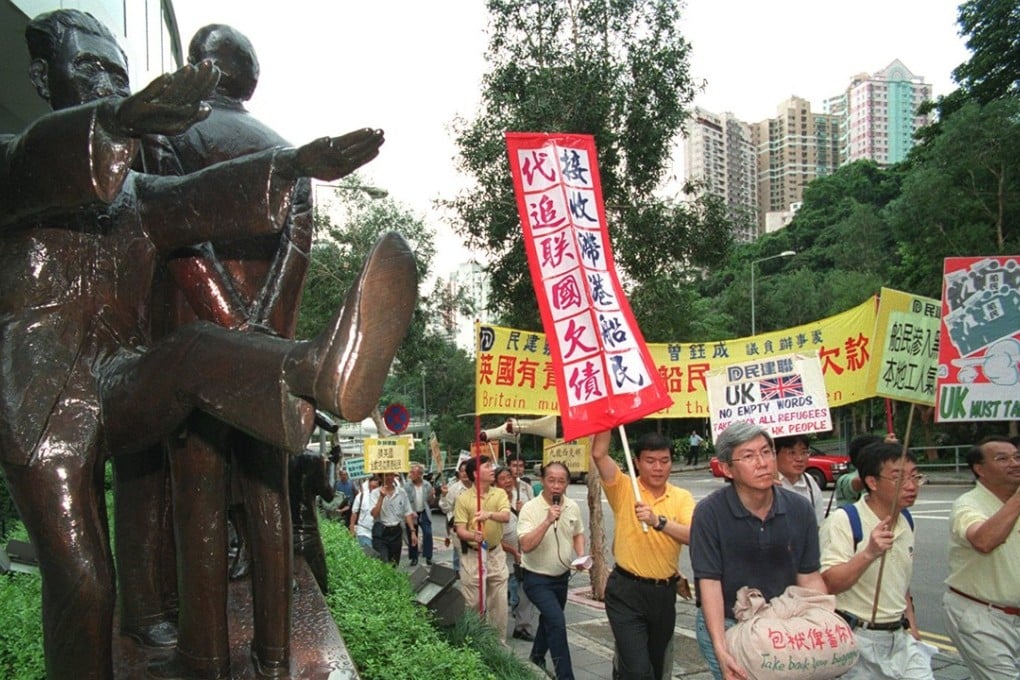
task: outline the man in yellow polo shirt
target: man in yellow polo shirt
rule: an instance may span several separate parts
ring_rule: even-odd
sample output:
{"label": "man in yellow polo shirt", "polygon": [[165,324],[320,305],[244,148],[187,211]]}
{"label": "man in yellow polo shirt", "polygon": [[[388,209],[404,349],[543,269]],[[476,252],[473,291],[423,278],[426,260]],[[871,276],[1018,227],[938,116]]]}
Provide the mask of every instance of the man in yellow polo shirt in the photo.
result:
{"label": "man in yellow polo shirt", "polygon": [[[495,473],[492,461],[487,455],[468,460],[465,466],[465,474],[479,489],[470,489],[458,496],[454,506],[454,525],[462,547],[460,563],[460,581],[466,607],[477,610],[480,598],[479,567],[479,549],[483,539],[488,547],[484,565],[485,619],[496,631],[501,641],[505,643],[508,615],[508,589],[509,573],[501,543],[504,526],[510,519],[510,503],[507,493],[494,485]],[[481,495],[480,510],[477,493]]]}
{"label": "man in yellow polo shirt", "polygon": [[957,498],[953,505],[950,518],[949,577],[945,580],[949,589],[943,599],[949,634],[975,680],[1020,677],[1020,575],[1017,570],[1020,556],[1020,455],[1014,443],[1003,436],[991,436],[984,439],[967,454],[967,463],[977,478],[976,487]]}
{"label": "man in yellow polo shirt", "polygon": [[615,639],[617,654],[614,666],[614,677],[623,680],[659,680],[662,674],[666,649],[672,639],[676,618],[676,584],[679,579],[678,567],[681,545],[689,542],[690,528],[695,502],[691,493],[669,483],[673,454],[671,441],[656,433],[648,433],[639,438],[634,447],[639,497],[635,497],[632,481],[609,455],[610,431],[594,435],[591,454],[615,519],[613,550],[616,565],[607,582],[605,597],[606,612]]}

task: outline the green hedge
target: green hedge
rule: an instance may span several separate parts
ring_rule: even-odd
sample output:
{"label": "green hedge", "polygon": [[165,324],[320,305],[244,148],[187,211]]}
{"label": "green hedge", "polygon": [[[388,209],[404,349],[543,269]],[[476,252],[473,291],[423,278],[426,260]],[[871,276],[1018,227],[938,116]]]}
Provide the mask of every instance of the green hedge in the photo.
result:
{"label": "green hedge", "polygon": [[[7,680],[42,680],[46,679],[43,657],[41,611],[41,578],[36,575],[13,572],[0,576],[0,678]],[[11,537],[20,540],[28,540],[23,528],[20,524],[11,533]]]}
{"label": "green hedge", "polygon": [[327,556],[330,590],[327,601],[362,680],[409,678],[417,680],[474,680],[484,678],[504,680],[531,680],[536,677],[528,665],[499,643],[495,631],[481,623],[475,613],[469,611],[451,631],[441,632],[431,623],[429,613],[415,603],[407,575],[378,560],[367,556],[352,536],[336,522],[324,521],[319,524]]}

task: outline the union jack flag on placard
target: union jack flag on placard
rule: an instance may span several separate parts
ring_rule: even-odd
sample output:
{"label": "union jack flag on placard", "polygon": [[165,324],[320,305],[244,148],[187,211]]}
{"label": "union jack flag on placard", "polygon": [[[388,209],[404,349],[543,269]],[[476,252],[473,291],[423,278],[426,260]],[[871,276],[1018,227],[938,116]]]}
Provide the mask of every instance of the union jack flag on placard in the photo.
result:
{"label": "union jack flag on placard", "polygon": [[804,388],[800,373],[761,380],[759,384],[762,399],[771,401],[791,397],[805,396]]}

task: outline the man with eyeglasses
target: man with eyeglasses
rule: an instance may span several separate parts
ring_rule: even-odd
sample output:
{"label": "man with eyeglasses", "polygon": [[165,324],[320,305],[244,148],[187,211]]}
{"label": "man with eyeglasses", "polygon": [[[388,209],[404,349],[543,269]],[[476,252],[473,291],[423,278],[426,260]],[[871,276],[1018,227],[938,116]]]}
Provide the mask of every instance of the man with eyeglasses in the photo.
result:
{"label": "man with eyeglasses", "polygon": [[[912,520],[905,510],[913,505],[926,478],[918,472],[915,457],[896,445],[882,443],[869,445],[858,455],[858,469],[866,494],[861,500],[834,513],[823,523],[820,532],[822,575],[830,593],[835,594],[837,610],[854,630],[859,654],[857,664],[843,678],[913,680],[933,678],[929,658],[921,649],[909,590],[913,567],[914,543]],[[877,611],[872,613],[880,571],[882,575]]]}
{"label": "man with eyeglasses", "polygon": [[703,656],[716,680],[753,677],[736,660],[726,644],[725,629],[735,624],[734,605],[738,589],[743,586],[758,588],[767,600],[781,595],[791,584],[826,592],[820,573],[818,532],[814,510],[806,499],[775,484],[776,466],[774,443],[767,430],[750,422],[731,423],[715,440],[716,453],[724,473],[733,482],[699,502],[695,507],[690,538],[691,560],[697,591],[696,637]]}
{"label": "man with eyeglasses", "polygon": [[779,473],[779,482],[782,487],[803,497],[811,503],[816,515],[816,519],[819,523],[825,518],[825,506],[822,491],[811,475],[805,473],[810,452],[808,438],[804,435],[793,435],[793,436],[777,438],[775,442],[777,468]]}
{"label": "man with eyeglasses", "polygon": [[975,680],[984,680],[1020,677],[1020,579],[1016,566],[1020,561],[1020,456],[1014,443],[1002,436],[988,436],[967,452],[967,462],[977,481],[975,488],[963,494],[954,502],[950,517],[949,576],[946,580],[948,591],[943,598],[949,634]]}

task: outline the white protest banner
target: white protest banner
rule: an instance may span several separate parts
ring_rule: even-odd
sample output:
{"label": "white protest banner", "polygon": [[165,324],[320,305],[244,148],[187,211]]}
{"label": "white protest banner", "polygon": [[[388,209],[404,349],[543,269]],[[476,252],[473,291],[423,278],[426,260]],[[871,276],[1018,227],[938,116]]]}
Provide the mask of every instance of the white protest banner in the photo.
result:
{"label": "white protest banner", "polygon": [[937,390],[936,422],[947,422],[1020,419],[1020,255],[946,258],[944,262],[942,313]]}
{"label": "white protest banner", "polygon": [[820,360],[816,354],[789,354],[729,365],[710,372],[706,378],[713,440],[727,427],[734,422],[750,422],[764,427],[775,437],[832,430],[831,419]]}

